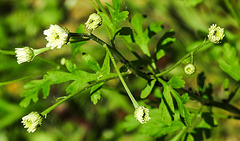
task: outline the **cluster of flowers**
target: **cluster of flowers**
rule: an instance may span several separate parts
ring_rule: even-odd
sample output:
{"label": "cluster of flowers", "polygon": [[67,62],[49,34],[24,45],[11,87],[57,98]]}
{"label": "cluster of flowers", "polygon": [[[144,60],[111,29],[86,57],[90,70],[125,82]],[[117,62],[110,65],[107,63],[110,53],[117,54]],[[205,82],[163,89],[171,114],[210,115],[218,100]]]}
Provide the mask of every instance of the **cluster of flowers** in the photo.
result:
{"label": "cluster of flowers", "polygon": [[[68,30],[58,25],[50,25],[50,28],[44,31],[43,34],[47,36],[46,37],[45,39],[49,42],[46,44],[46,47],[38,49],[34,49],[29,47],[17,48],[15,50],[16,55],[18,64],[24,63],[25,62],[29,62],[33,60],[35,56],[46,51],[55,49],[55,48],[59,49],[64,45],[68,43],[70,38],[70,34]],[[43,116],[37,112],[31,112],[31,113],[27,115],[22,118],[22,122],[24,126],[24,128],[28,128],[27,130],[29,133],[34,132],[37,128],[37,127],[42,125],[42,122]],[[134,117],[142,124],[146,123],[150,120],[149,111],[148,109],[143,106],[139,106],[135,108]],[[102,20],[100,16],[98,14],[94,13],[89,16],[89,18],[85,24],[88,29],[92,31],[93,30],[97,28],[102,24]]]}

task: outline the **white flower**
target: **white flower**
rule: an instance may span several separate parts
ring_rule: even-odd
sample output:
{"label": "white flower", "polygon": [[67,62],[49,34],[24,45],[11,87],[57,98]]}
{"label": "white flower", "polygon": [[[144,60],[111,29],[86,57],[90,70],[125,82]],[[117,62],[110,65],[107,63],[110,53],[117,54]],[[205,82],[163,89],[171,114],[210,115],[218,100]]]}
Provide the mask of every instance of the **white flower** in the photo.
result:
{"label": "white flower", "polygon": [[186,74],[191,75],[195,73],[196,69],[196,68],[193,64],[189,64],[184,67],[184,71]]}
{"label": "white flower", "polygon": [[149,116],[149,109],[148,109],[143,106],[139,106],[135,111],[134,113],[134,117],[142,124],[147,123],[151,118]]}
{"label": "white flower", "polygon": [[57,48],[60,49],[63,45],[67,43],[69,38],[68,35],[68,31],[65,29],[57,25],[50,25],[50,28],[46,30],[45,29],[43,33],[47,36],[46,39],[49,42],[46,45],[46,47],[51,47],[51,49]]}
{"label": "white flower", "polygon": [[30,134],[30,132],[34,132],[36,130],[37,126],[42,124],[42,117],[37,113],[39,112],[31,112],[31,113],[27,115],[22,118],[22,122],[20,123],[23,123],[24,127],[24,128],[28,128],[27,130]]}
{"label": "white flower", "polygon": [[25,48],[15,48],[15,51],[17,59],[18,64],[25,63],[23,62],[28,62],[32,61],[35,56],[34,54],[34,50],[32,48],[28,47],[23,47]]}
{"label": "white flower", "polygon": [[221,28],[215,24],[211,24],[213,25],[208,29],[209,31],[208,37],[210,41],[216,44],[220,43],[220,42],[224,37],[225,36],[224,32],[224,28]]}
{"label": "white flower", "polygon": [[87,28],[93,30],[97,28],[102,24],[102,20],[101,16],[95,13],[94,13],[90,15],[86,23],[85,24]]}

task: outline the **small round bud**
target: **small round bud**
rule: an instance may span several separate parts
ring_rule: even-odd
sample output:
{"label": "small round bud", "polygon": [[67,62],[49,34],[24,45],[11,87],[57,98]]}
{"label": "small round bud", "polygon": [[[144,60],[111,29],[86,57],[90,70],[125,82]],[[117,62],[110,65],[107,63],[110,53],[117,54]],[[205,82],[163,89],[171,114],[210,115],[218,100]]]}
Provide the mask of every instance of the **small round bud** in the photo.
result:
{"label": "small round bud", "polygon": [[42,117],[37,113],[39,112],[31,112],[31,113],[27,115],[22,118],[22,122],[20,123],[23,123],[24,127],[24,128],[28,128],[27,130],[30,134],[30,132],[34,132],[36,130],[37,126],[42,124]]}
{"label": "small round bud", "polygon": [[185,66],[184,69],[184,70],[187,75],[191,75],[195,73],[196,69],[196,68],[193,64],[189,64]]}
{"label": "small round bud", "polygon": [[102,20],[101,16],[95,13],[94,13],[90,15],[86,23],[85,24],[87,28],[91,30],[95,30],[97,28],[102,24]]}
{"label": "small round bud", "polygon": [[58,25],[50,25],[50,28],[46,30],[44,30],[43,34],[47,36],[45,39],[49,42],[46,45],[46,47],[51,47],[51,49],[57,48],[59,49],[68,42],[69,38],[68,33],[69,33],[67,29],[65,28],[63,28]]}
{"label": "small round bud", "polygon": [[17,63],[20,64],[25,62],[29,62],[32,61],[35,56],[34,54],[34,50],[32,48],[28,47],[25,47],[21,48],[15,48],[15,51],[17,59]]}
{"label": "small round bud", "polygon": [[149,116],[149,109],[148,109],[143,106],[139,106],[135,111],[134,113],[134,117],[142,124],[147,123],[151,118]]}
{"label": "small round bud", "polygon": [[208,29],[209,31],[208,37],[210,41],[216,44],[220,43],[220,42],[224,37],[225,36],[224,32],[224,28],[220,28],[220,26],[215,25],[217,24],[212,24],[212,26]]}

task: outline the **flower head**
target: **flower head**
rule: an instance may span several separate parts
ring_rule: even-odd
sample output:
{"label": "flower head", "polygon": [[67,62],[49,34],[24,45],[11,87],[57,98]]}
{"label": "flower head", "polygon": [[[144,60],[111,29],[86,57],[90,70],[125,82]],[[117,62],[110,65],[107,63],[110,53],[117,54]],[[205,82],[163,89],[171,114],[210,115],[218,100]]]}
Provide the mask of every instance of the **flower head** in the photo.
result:
{"label": "flower head", "polygon": [[22,118],[22,122],[20,123],[23,123],[24,127],[24,128],[28,128],[27,130],[30,134],[30,132],[34,132],[36,130],[37,126],[42,124],[42,117],[37,113],[39,112],[31,112],[31,113],[27,115]]}
{"label": "flower head", "polygon": [[138,109],[137,107],[134,113],[134,117],[142,124],[147,123],[151,118],[149,116],[149,109],[148,109],[143,106],[139,106]]}
{"label": "flower head", "polygon": [[46,30],[44,30],[43,34],[47,36],[46,39],[49,42],[46,45],[46,47],[51,47],[51,49],[57,48],[60,49],[63,45],[67,43],[69,38],[67,29],[61,27],[57,25],[50,25],[50,28]]}
{"label": "flower head", "polygon": [[102,20],[101,16],[95,13],[94,13],[90,15],[86,23],[85,24],[87,28],[93,30],[97,28],[102,24]]}
{"label": "flower head", "polygon": [[208,37],[210,41],[216,44],[220,43],[220,42],[224,37],[225,36],[224,32],[224,28],[221,28],[215,24],[211,24],[213,25],[208,29],[209,31]]}
{"label": "flower head", "polygon": [[195,65],[191,64],[189,64],[184,67],[184,72],[189,75],[191,75],[195,73],[196,69]]}
{"label": "flower head", "polygon": [[32,48],[28,47],[25,47],[21,48],[15,48],[15,51],[17,59],[18,64],[25,63],[23,62],[28,62],[32,61],[35,56],[34,54],[34,50]]}

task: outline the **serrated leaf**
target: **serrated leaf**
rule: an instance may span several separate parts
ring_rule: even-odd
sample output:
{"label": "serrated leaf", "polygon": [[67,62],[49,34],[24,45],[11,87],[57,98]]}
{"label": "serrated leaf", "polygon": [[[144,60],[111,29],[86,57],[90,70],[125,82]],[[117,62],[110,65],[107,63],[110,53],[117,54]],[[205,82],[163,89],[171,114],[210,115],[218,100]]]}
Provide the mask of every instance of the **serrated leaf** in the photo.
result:
{"label": "serrated leaf", "polygon": [[143,53],[149,57],[150,57],[150,53],[148,48],[148,44],[150,40],[150,38],[148,36],[148,30],[143,31],[143,23],[144,17],[140,14],[136,14],[132,17],[131,22],[131,23],[135,31],[134,36],[135,41],[136,43],[140,48],[143,52]]}
{"label": "serrated leaf", "polygon": [[189,98],[188,93],[186,93],[181,96],[180,97],[181,100],[183,104],[186,104],[189,100]]}
{"label": "serrated leaf", "polygon": [[91,100],[95,106],[101,98],[101,91],[100,90],[104,83],[104,82],[97,84],[92,87],[90,92],[91,96]]}
{"label": "serrated leaf", "polygon": [[83,53],[82,56],[82,58],[85,64],[91,69],[96,72],[100,70],[100,67],[97,61],[89,54]]}
{"label": "serrated leaf", "polygon": [[155,34],[163,30],[162,24],[164,23],[160,21],[157,22],[152,23],[149,27],[150,28],[150,32],[151,31],[155,33]]}
{"label": "serrated leaf", "polygon": [[171,92],[177,103],[180,114],[184,119],[185,124],[188,126],[192,125],[191,124],[191,117],[190,113],[189,113],[184,105],[182,100],[181,99],[180,95],[173,89],[171,89]]}
{"label": "serrated leaf", "polygon": [[163,93],[163,95],[166,101],[166,106],[168,106],[173,114],[175,112],[175,110],[172,97],[170,92],[171,88],[171,87],[168,86],[167,83],[161,80],[160,82],[161,82],[164,88]]}
{"label": "serrated leaf", "polygon": [[114,27],[114,32],[112,33],[116,34],[114,33],[118,30],[118,26],[119,22],[123,21],[124,20],[128,17],[129,12],[128,11],[124,11],[120,12],[120,7],[122,3],[122,1],[120,0],[112,0],[113,7],[112,5],[111,7],[111,5],[107,3],[106,5],[112,18],[112,22]]}
{"label": "serrated leaf", "polygon": [[174,132],[180,129],[185,126],[179,121],[174,121],[169,125],[165,123],[160,120],[161,117],[160,116],[159,117],[160,113],[159,109],[149,109],[149,114],[151,118],[148,123],[144,124],[139,127],[139,132],[142,134],[147,134],[156,137],[161,137],[161,136],[169,134]]}
{"label": "serrated leaf", "polygon": [[156,79],[153,80],[149,83],[147,83],[146,87],[143,89],[140,96],[142,97],[140,98],[146,98],[151,92],[156,82]]}
{"label": "serrated leaf", "polygon": [[31,81],[24,85],[25,91],[21,96],[24,97],[22,101],[20,102],[20,106],[23,107],[27,107],[30,103],[31,101],[36,102],[37,102],[39,98],[38,99],[38,94],[41,89],[42,89],[43,95],[44,100],[49,94],[50,87],[50,83],[49,80],[43,79],[41,80],[35,80]]}
{"label": "serrated leaf", "polygon": [[51,85],[56,84],[62,83],[65,82],[72,80],[75,80],[76,78],[76,76],[75,76],[71,73],[64,72],[60,71],[52,71],[48,72],[45,76],[44,74],[44,79],[49,80]]}
{"label": "serrated leaf", "polygon": [[167,83],[167,84],[173,88],[177,89],[182,88],[184,87],[185,83],[185,82],[186,81],[182,80],[182,76],[176,76],[176,75],[172,77]]}
{"label": "serrated leaf", "polygon": [[19,105],[22,107],[26,108],[28,105],[29,107],[29,105],[31,101],[36,102],[38,101],[38,90],[29,90],[27,91],[22,94],[22,97],[24,97],[23,100],[22,99]]}
{"label": "serrated leaf", "polygon": [[106,76],[110,74],[110,58],[108,53],[106,53],[103,64],[102,65],[102,69],[101,67],[100,72],[102,75],[106,75]]}
{"label": "serrated leaf", "polygon": [[171,125],[172,123],[173,118],[170,112],[167,107],[167,103],[165,99],[163,97],[162,100],[159,106],[160,114],[159,113],[160,118],[160,122],[161,121],[168,125]]}
{"label": "serrated leaf", "polygon": [[76,64],[75,64],[71,61],[66,59],[65,61],[65,65],[68,70],[68,71],[72,72],[76,70],[77,68]]}
{"label": "serrated leaf", "polygon": [[236,55],[236,50],[233,46],[232,48],[229,44],[224,44],[222,52],[223,52],[223,57],[218,60],[219,65],[222,70],[230,76],[237,81],[239,81],[240,79],[240,66],[239,59]]}
{"label": "serrated leaf", "polygon": [[91,96],[91,100],[95,106],[101,98],[101,92],[99,91],[94,92]]}
{"label": "serrated leaf", "polygon": [[99,77],[97,76],[99,75],[90,73],[80,70],[79,70],[74,73],[75,79],[75,81],[70,84],[67,88],[67,90],[66,88],[67,93],[75,93],[77,92],[82,88],[88,83],[92,81],[94,81]]}
{"label": "serrated leaf", "polygon": [[176,39],[172,36],[175,34],[174,30],[170,30],[166,32],[160,39],[157,44],[157,46],[155,52],[155,59],[158,60],[165,55],[165,53],[167,49],[167,47],[168,47],[173,43],[174,43]]}

